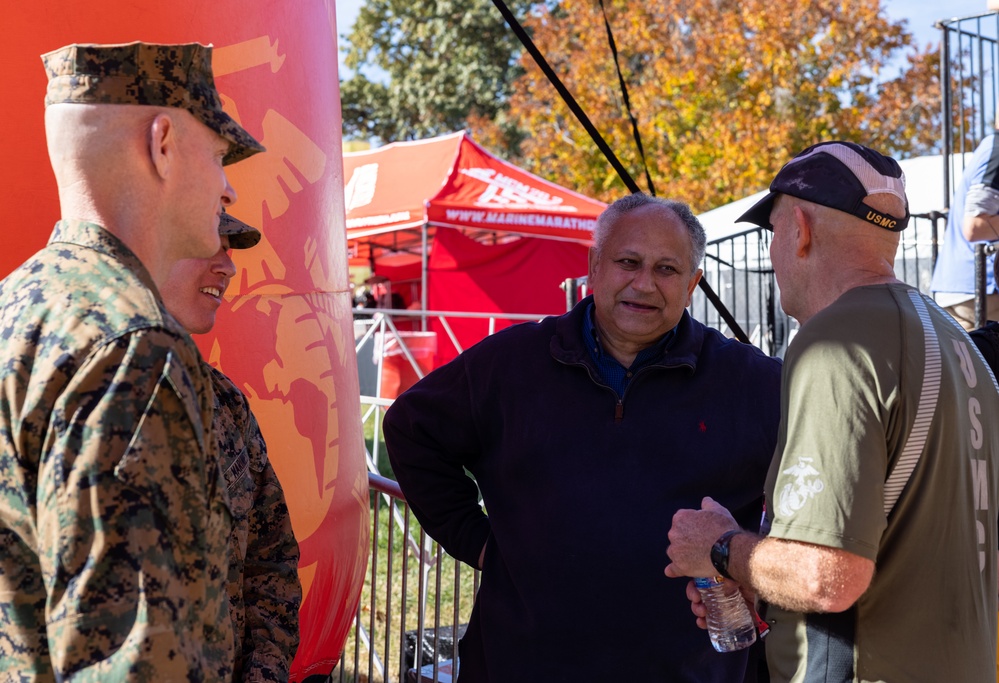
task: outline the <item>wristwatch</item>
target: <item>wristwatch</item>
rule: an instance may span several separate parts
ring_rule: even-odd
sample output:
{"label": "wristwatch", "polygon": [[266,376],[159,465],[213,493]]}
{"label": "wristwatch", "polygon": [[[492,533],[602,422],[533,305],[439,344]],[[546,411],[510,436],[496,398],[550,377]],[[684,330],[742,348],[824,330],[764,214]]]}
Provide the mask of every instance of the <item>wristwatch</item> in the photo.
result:
{"label": "wristwatch", "polygon": [[713,565],[719,574],[725,578],[732,579],[728,571],[730,543],[732,537],[742,532],[739,528],[724,533],[713,545],[710,552],[710,558]]}

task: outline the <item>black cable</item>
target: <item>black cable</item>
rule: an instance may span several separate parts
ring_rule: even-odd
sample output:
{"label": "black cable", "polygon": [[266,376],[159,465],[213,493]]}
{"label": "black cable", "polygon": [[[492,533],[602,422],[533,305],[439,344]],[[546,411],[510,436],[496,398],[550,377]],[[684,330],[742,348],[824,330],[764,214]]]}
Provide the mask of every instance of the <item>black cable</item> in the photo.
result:
{"label": "black cable", "polygon": [[618,52],[603,0],[599,1],[602,12],[610,48],[613,58],[622,94],[624,105],[632,125],[633,136],[643,165],[650,194],[655,196],[656,192],[651,177],[638,126],[637,119],[634,114],[631,105],[627,86],[620,67]]}
{"label": "black cable", "polygon": [[567,89],[510,10],[502,0],[493,0],[493,4],[498,8],[504,19],[516,35],[522,44],[557,91],[562,99],[585,129],[597,146],[614,168],[623,182],[632,193],[642,192],[637,184],[621,163],[571,94]]}

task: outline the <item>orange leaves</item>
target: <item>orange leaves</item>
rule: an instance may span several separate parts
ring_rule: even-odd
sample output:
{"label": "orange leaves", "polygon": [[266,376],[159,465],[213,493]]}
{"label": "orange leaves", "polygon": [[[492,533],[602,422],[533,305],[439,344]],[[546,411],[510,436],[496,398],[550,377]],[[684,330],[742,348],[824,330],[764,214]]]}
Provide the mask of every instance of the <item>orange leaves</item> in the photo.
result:
{"label": "orange leaves", "polygon": [[[605,0],[633,109],[638,121],[652,176],[660,192],[690,202],[699,212],[763,188],[785,158],[823,137],[854,138],[902,155],[927,149],[939,116],[932,59],[917,51],[909,51],[912,63],[891,79],[881,76],[911,40],[901,25],[889,23],[876,0],[659,0],[638,3],[621,0]],[[591,0],[566,0],[549,11],[540,10],[528,21],[535,41],[640,186],[644,176],[617,80],[598,3]],[[625,193],[625,188],[528,57],[521,61],[526,73],[514,83],[507,120],[526,133],[518,159],[536,173],[609,201]],[[484,140],[492,123],[476,120],[474,133]]]}

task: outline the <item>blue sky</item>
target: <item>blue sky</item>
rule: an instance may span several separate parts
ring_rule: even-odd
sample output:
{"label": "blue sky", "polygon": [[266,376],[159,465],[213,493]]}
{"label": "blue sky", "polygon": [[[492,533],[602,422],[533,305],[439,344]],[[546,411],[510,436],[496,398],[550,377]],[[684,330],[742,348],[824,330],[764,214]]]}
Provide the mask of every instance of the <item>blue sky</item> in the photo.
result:
{"label": "blue sky", "polygon": [[[909,31],[914,34],[921,46],[931,42],[935,44],[939,41],[940,31],[932,26],[936,21],[955,17],[962,18],[982,14],[988,11],[986,0],[897,0],[882,0],[882,5],[893,20],[907,19]],[[355,0],[337,0],[338,11],[341,3],[346,5],[357,4]]]}
{"label": "blue sky", "polygon": [[[939,39],[939,30],[934,28],[933,24],[940,19],[973,16],[987,11],[987,0],[905,0],[881,0],[891,19],[908,19],[908,28],[915,36],[920,46],[930,43],[936,43]],[[364,0],[335,0],[338,27],[337,32],[339,36],[348,32],[356,17],[360,7],[364,4]],[[942,5],[947,8],[941,10]]]}

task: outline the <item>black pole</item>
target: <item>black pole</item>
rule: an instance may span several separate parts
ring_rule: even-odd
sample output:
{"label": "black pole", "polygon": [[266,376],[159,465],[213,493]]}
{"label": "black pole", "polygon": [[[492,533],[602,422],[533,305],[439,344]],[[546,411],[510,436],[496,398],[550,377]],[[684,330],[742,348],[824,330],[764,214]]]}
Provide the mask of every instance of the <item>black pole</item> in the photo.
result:
{"label": "black pole", "polygon": [[975,244],[975,328],[980,328],[985,325],[987,314],[987,295],[986,288],[987,284],[986,262],[987,250],[989,245],[980,242]]}
{"label": "black pole", "polygon": [[600,150],[611,164],[631,193],[637,193],[641,191],[637,184],[602,137],[588,117],[562,82],[503,0],[493,0],[493,4],[498,8],[504,19],[517,36],[520,41],[542,71],[556,89],[560,96]]}
{"label": "black pole", "polygon": [[944,209],[950,209],[950,173],[951,155],[953,151],[952,137],[953,129],[953,123],[951,113],[951,87],[949,61],[949,28],[945,25],[939,22],[937,26],[942,30],[942,37],[940,45],[940,84],[942,96],[941,106],[942,122],[942,139],[943,143],[942,156],[943,169]]}
{"label": "black pole", "polygon": [[565,292],[566,298],[566,312],[572,310],[578,302],[577,289],[578,291],[577,278],[566,278],[561,286]]}

